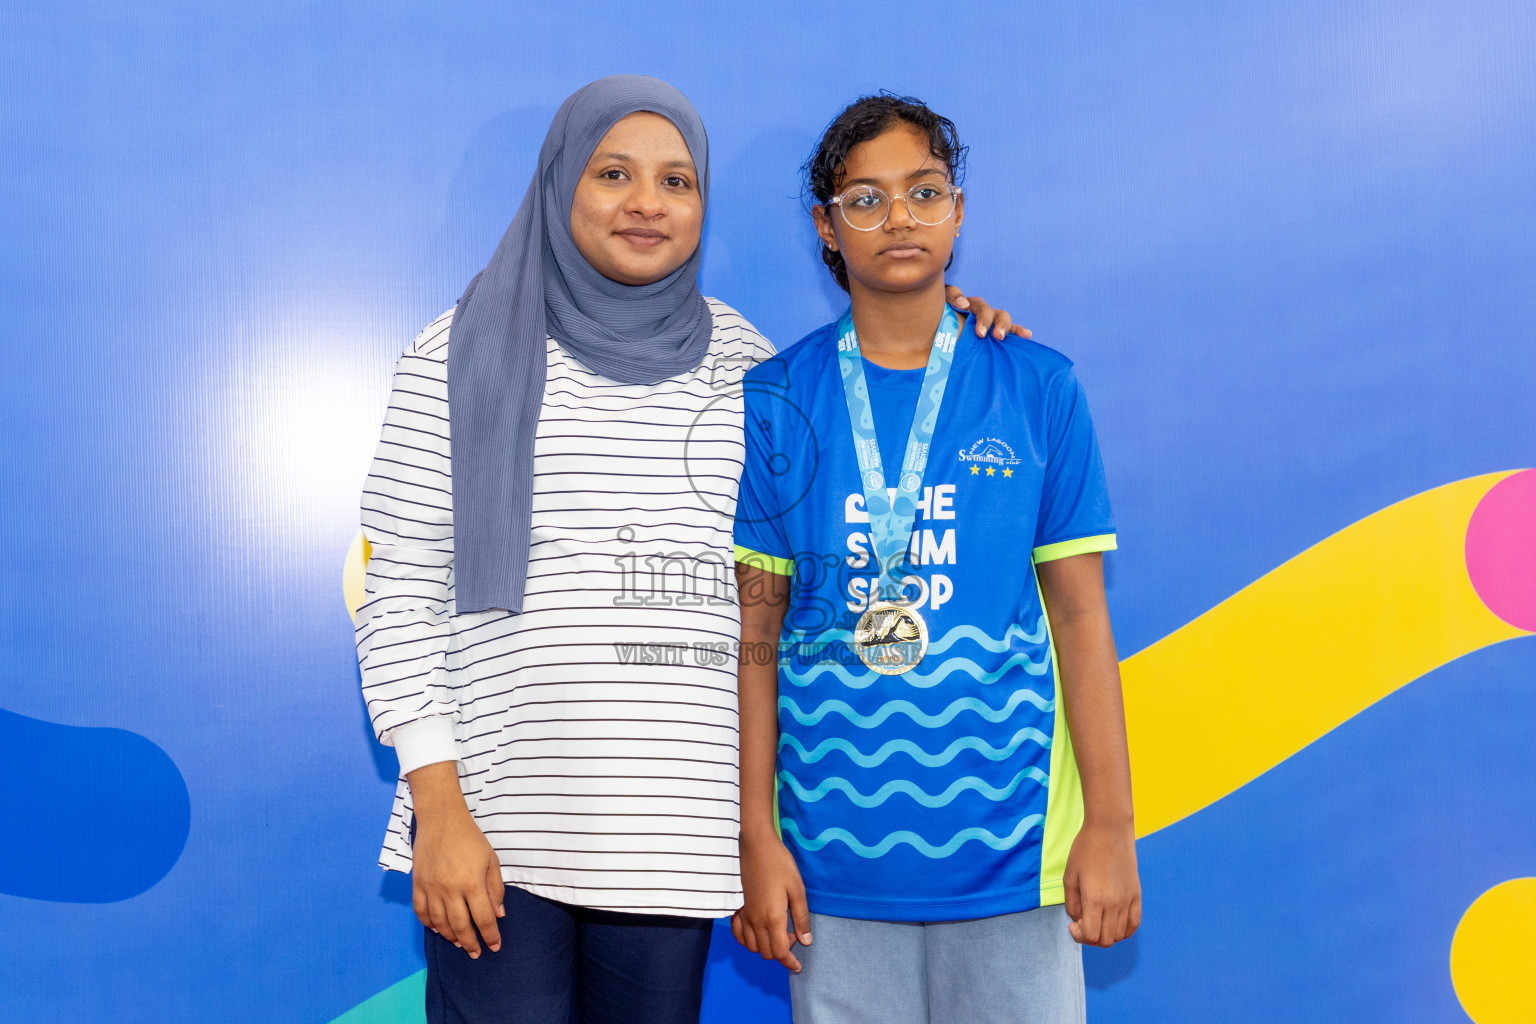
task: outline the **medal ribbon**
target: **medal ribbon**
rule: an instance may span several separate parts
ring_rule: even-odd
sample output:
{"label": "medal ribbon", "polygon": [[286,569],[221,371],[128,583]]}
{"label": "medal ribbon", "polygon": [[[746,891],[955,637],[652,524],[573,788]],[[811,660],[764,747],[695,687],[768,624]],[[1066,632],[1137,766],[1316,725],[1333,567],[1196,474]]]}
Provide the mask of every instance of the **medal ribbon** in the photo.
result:
{"label": "medal ribbon", "polygon": [[869,520],[872,546],[880,568],[879,600],[902,602],[902,584],[897,572],[905,563],[931,441],[946,387],[960,328],[958,315],[947,305],[933,341],[915,413],[910,428],[901,471],[894,488],[888,490],[878,446],[861,352],[850,309],[838,325],[838,359]]}

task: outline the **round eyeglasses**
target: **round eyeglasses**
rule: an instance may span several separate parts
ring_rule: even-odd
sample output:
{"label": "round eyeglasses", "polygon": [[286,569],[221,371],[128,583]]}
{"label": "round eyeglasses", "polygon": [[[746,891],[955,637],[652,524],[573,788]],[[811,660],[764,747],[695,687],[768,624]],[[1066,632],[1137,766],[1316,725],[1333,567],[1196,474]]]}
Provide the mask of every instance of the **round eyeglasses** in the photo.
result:
{"label": "round eyeglasses", "polygon": [[[845,222],[851,228],[861,231],[871,231],[879,228],[886,222],[895,203],[883,189],[867,185],[859,185],[831,198],[826,205],[838,207]],[[908,214],[917,223],[927,226],[935,226],[947,220],[954,210],[957,197],[962,194],[962,189],[956,185],[922,181],[897,197],[904,200]]]}

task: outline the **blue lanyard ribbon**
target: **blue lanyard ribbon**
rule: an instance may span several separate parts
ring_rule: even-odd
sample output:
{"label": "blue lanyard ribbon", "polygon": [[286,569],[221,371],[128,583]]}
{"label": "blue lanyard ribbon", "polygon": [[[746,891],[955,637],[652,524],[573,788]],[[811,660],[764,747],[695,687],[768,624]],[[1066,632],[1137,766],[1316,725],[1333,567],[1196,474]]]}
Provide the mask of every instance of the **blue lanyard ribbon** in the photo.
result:
{"label": "blue lanyard ribbon", "polygon": [[933,342],[908,438],[902,468],[894,490],[888,490],[878,446],[861,352],[850,309],[838,325],[838,359],[870,525],[871,545],[880,568],[879,598],[888,601],[902,601],[902,578],[929,449],[947,383],[960,328],[958,315],[947,304]]}

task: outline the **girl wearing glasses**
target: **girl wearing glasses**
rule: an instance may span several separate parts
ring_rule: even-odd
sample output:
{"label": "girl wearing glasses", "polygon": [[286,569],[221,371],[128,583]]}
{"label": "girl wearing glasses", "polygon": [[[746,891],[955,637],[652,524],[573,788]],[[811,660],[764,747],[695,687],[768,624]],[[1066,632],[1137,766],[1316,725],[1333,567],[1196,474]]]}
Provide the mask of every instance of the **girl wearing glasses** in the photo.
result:
{"label": "girl wearing glasses", "polygon": [[363,496],[362,524],[372,552],[357,633],[363,691],[378,738],[398,750],[401,777],[381,865],[413,874],[413,907],[425,926],[429,1024],[694,1023],[711,923],[739,908],[735,647],[739,628],[729,541],[742,458],[741,373],[774,350],[737,312],[698,291],[699,245],[710,185],[707,138],[696,110],[676,89],[651,77],[619,76],[595,81],[569,97],[554,117],[523,203],[487,267],[400,358],[382,436]]}
{"label": "girl wearing glasses", "polygon": [[733,918],[734,935],[750,949],[788,966],[797,1024],[1081,1021],[1085,1013],[1079,943],[1107,946],[1135,932],[1140,914],[1128,761],[1116,657],[1102,584],[1101,553],[1116,546],[1103,470],[1084,394],[1066,357],[1031,342],[976,337],[945,302],[944,274],[963,220],[962,148],[952,123],[917,101],[885,94],[856,101],[831,123],[805,170],[825,264],[852,300],[848,314],[747,373],[747,454],[735,532],[743,643],[740,663],[743,910]]}

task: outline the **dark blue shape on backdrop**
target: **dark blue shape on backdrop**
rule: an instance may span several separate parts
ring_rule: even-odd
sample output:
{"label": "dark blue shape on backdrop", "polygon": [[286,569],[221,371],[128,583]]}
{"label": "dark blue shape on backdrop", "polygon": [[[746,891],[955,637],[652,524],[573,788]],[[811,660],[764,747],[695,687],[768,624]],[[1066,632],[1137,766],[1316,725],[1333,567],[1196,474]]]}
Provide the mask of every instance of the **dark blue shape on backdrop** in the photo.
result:
{"label": "dark blue shape on backdrop", "polygon": [[178,861],[190,831],[190,799],[179,768],[161,748],[140,735],[122,729],[64,726],[0,710],[0,779],[4,779],[9,806],[0,826],[0,893],[41,900],[75,903],[110,903],[136,896],[159,882]]}

